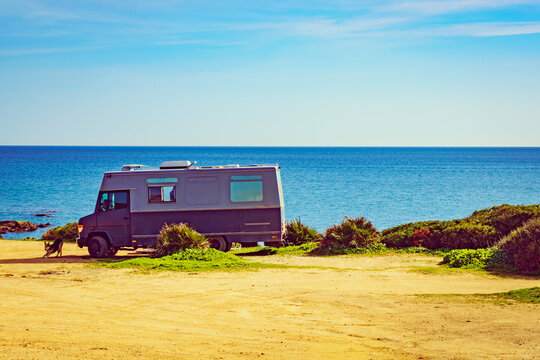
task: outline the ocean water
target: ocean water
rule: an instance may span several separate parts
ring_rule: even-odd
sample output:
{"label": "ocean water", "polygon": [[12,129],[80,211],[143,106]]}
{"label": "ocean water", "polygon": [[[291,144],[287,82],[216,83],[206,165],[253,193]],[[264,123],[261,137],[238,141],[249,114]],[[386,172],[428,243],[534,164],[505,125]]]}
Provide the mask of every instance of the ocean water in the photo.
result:
{"label": "ocean water", "polygon": [[[348,216],[365,216],[379,229],[419,220],[442,220],[464,217],[476,210],[502,204],[529,204],[540,203],[540,148],[362,148],[232,147],[40,147],[0,146],[0,220],[28,220],[34,222],[50,222],[54,226],[77,220],[93,211],[104,171],[119,170],[123,164],[136,163],[157,167],[165,160],[191,160],[203,165],[278,163],[281,167],[287,220],[298,218],[321,231]],[[3,238],[39,237],[44,230],[30,233],[5,234]],[[53,212],[53,218],[34,217],[34,213]]]}

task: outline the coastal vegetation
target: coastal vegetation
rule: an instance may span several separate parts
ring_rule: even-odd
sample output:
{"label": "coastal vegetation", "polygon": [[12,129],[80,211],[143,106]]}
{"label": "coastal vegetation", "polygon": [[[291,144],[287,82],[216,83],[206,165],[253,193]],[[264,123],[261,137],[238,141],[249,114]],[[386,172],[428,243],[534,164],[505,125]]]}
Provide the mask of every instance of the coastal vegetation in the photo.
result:
{"label": "coastal vegetation", "polygon": [[372,224],[365,217],[351,218],[346,216],[342,222],[327,229],[323,238],[319,245],[314,251],[314,253],[323,255],[336,254],[342,254],[362,249],[369,249],[373,247],[377,247],[380,243],[380,234]]}
{"label": "coastal vegetation", "polygon": [[272,266],[253,262],[248,262],[233,254],[224,252],[211,248],[207,238],[185,223],[165,225],[161,230],[158,236],[158,241],[154,251],[150,257],[139,257],[120,261],[108,260],[102,265],[112,268],[137,268],[147,270],[194,271],[225,270],[267,267]]}
{"label": "coastal vegetation", "polygon": [[498,245],[499,248],[507,252],[509,263],[517,268],[520,272],[527,273],[540,273],[540,217],[536,217],[528,221],[522,226],[514,230],[502,240]]}
{"label": "coastal vegetation", "polygon": [[284,238],[284,242],[285,246],[294,246],[301,245],[307,243],[318,242],[322,239],[322,235],[313,228],[306,225],[302,223],[299,218],[294,220],[287,223],[286,226]]}
{"label": "coastal vegetation", "polygon": [[470,249],[487,248],[493,246],[501,239],[512,231],[516,229],[532,218],[540,216],[540,205],[524,205],[512,206],[507,204],[486,209],[480,210],[465,218],[447,221],[425,221],[405,224],[387,229],[382,232],[381,240],[386,246],[396,248],[414,246],[421,246],[431,249],[445,248],[450,249]]}
{"label": "coastal vegetation", "polygon": [[[285,247],[259,247],[234,250],[234,254],[225,254],[210,248],[209,240],[186,223],[166,225],[161,229],[156,247],[150,258],[129,259],[110,263],[111,267],[135,267],[163,269],[205,269],[254,267],[261,266],[243,260],[240,256],[289,255],[324,256],[346,254],[373,254],[410,253],[443,256],[442,265],[455,268],[498,270],[531,275],[540,275],[540,205],[502,205],[477,211],[465,218],[446,221],[425,221],[405,224],[387,229],[380,232],[364,217],[351,218],[346,216],[343,221],[330,227],[322,234],[297,219],[287,223],[284,238]],[[47,230],[40,240],[54,240],[59,238],[65,241],[75,241],[78,235],[77,223],[73,222]],[[25,222],[12,222],[21,227],[27,226]]]}
{"label": "coastal vegetation", "polygon": [[41,240],[52,241],[57,239],[61,239],[66,242],[75,242],[78,236],[78,226],[77,222],[73,222],[65,225],[56,227],[49,229],[42,235]]}
{"label": "coastal vegetation", "polygon": [[499,268],[507,267],[509,262],[508,256],[506,251],[498,248],[491,248],[487,249],[458,249],[452,250],[444,255],[443,258],[442,264],[446,264],[451,267],[460,268],[482,269]]}
{"label": "coastal vegetation", "polygon": [[179,251],[175,253],[157,258],[141,257],[118,261],[110,258],[99,264],[110,268],[136,268],[144,270],[193,271],[229,270],[250,269],[269,267],[277,267],[270,264],[264,264],[246,261],[237,256],[230,253],[225,253],[211,248],[201,249],[188,248]]}
{"label": "coastal vegetation", "polygon": [[153,256],[156,257],[162,257],[176,253],[183,250],[190,249],[204,250],[208,249],[210,245],[207,238],[185,223],[180,223],[178,224],[171,224],[169,225],[165,224],[158,235],[157,242]]}

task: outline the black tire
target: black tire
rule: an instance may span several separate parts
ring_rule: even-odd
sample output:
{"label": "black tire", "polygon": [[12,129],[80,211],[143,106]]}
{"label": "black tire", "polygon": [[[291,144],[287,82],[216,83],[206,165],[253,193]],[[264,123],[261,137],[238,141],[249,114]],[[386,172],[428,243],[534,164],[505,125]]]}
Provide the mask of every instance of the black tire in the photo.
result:
{"label": "black tire", "polygon": [[210,247],[216,249],[220,251],[226,252],[230,250],[230,246],[226,239],[223,237],[219,236],[215,236],[210,238],[209,239]]}
{"label": "black tire", "polygon": [[233,243],[232,245],[232,242],[227,241],[227,247],[225,251],[226,252],[230,251],[232,247]]}
{"label": "black tire", "polygon": [[102,258],[106,256],[109,250],[109,247],[106,240],[103,237],[99,236],[93,236],[90,240],[88,246],[88,251],[91,257],[94,258]]}

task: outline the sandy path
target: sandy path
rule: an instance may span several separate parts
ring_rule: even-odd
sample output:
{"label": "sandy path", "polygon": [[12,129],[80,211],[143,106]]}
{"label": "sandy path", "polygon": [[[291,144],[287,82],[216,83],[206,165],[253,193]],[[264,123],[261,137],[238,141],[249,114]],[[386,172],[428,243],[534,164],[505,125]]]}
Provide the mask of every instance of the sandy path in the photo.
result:
{"label": "sandy path", "polygon": [[142,274],[135,271],[88,268],[86,252],[70,244],[65,245],[63,259],[40,259],[41,243],[0,240],[0,359],[128,359],[135,358],[188,359],[371,359],[533,359],[540,358],[540,307],[536,305],[485,300],[472,297],[438,296],[419,296],[415,294],[459,294],[490,293],[540,285],[540,280],[531,278],[504,278],[462,271],[426,273],[425,269],[437,268],[438,258],[411,255],[366,257],[266,257],[253,260],[310,267],[239,272],[183,273],[166,272]]}

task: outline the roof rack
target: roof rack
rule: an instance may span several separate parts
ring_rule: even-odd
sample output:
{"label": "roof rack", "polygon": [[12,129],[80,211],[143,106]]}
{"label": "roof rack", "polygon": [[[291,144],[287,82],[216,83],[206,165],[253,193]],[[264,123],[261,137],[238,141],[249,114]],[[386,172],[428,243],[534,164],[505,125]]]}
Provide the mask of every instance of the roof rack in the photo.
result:
{"label": "roof rack", "polygon": [[125,164],[127,165],[123,165],[121,169],[123,171],[131,171],[142,168],[143,167],[148,167],[148,165],[134,164]]}
{"label": "roof rack", "polygon": [[161,164],[159,168],[162,169],[186,169],[190,167],[195,164],[196,164],[196,162],[186,161],[166,161]]}

